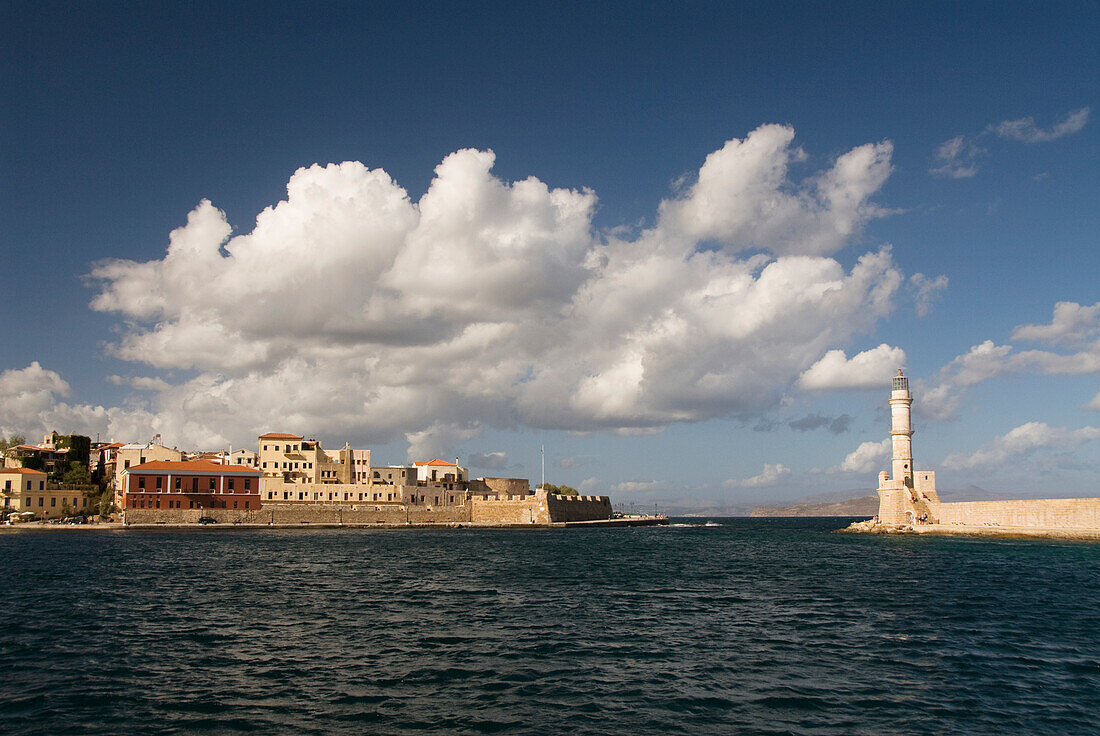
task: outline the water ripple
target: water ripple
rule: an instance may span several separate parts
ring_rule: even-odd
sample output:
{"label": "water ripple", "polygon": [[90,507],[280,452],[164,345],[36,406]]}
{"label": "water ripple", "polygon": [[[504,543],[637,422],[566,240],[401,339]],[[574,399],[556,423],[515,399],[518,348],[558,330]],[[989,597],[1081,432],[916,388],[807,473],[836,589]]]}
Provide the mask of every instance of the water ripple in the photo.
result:
{"label": "water ripple", "polygon": [[116,534],[72,533],[0,534],[0,550],[9,562],[0,632],[0,724],[4,734],[632,734],[843,734],[1095,734],[1100,701],[1100,545],[1002,540],[877,538],[829,534],[837,523],[808,520],[737,520],[719,525],[619,530],[158,530]]}

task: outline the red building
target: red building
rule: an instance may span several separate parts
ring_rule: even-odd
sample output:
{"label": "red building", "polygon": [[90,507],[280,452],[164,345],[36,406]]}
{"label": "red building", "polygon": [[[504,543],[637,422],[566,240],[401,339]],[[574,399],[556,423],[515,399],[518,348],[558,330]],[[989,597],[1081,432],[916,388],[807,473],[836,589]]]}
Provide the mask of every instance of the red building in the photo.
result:
{"label": "red building", "polygon": [[261,506],[259,487],[260,472],[255,469],[200,460],[196,461],[153,461],[130,467],[123,471],[123,509],[221,509],[258,510]]}

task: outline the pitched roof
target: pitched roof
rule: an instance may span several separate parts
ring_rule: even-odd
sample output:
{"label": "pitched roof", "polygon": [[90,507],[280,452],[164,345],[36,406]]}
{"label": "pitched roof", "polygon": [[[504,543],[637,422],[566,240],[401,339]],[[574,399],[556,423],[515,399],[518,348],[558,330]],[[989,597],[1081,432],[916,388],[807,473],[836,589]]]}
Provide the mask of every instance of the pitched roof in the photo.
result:
{"label": "pitched roof", "polygon": [[45,476],[46,472],[44,472],[28,468],[19,467],[21,468],[0,468],[0,473],[14,473],[28,475],[40,475]]}
{"label": "pitched roof", "polygon": [[423,462],[416,462],[415,465],[418,466],[422,466],[426,465],[433,466],[440,466],[457,467],[455,463],[448,462],[441,459],[432,459],[434,460]]}
{"label": "pitched roof", "polygon": [[205,460],[193,460],[191,461],[152,461],[131,467],[124,472],[134,473],[138,471],[219,474],[238,474],[259,475],[260,471],[245,466],[216,463]]}
{"label": "pitched roof", "polygon": [[260,435],[259,439],[302,440],[302,436],[285,433],[276,433],[274,432]]}

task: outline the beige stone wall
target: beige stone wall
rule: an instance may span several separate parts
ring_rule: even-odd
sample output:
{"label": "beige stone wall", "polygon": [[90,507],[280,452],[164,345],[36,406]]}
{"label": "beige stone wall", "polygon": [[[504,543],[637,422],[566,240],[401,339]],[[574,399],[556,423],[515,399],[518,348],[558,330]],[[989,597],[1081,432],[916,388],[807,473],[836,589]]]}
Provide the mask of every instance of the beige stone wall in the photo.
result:
{"label": "beige stone wall", "polygon": [[493,495],[471,494],[471,520],[475,523],[531,524],[548,524],[552,521],[547,504],[547,495],[544,491],[528,495],[501,496]]}
{"label": "beige stone wall", "polygon": [[613,510],[608,496],[562,496],[554,494],[546,494],[547,502],[551,521],[558,522],[584,521],[610,519]]}
{"label": "beige stone wall", "polygon": [[977,502],[935,503],[929,504],[935,521],[942,525],[992,525],[1008,527],[1052,528],[1067,529],[1100,529],[1100,498],[1081,499],[1045,499]]}
{"label": "beige stone wall", "polygon": [[527,495],[531,492],[529,480],[524,478],[479,478],[470,481],[468,487],[472,494],[489,495],[493,494],[509,496]]}
{"label": "beige stone wall", "polygon": [[462,504],[442,506],[429,506],[394,503],[299,503],[265,502],[262,509],[255,511],[220,509],[201,511],[197,509],[131,509],[126,511],[126,522],[133,524],[197,523],[200,514],[211,516],[220,523],[329,524],[398,524],[459,523],[539,525],[569,521],[608,519],[612,515],[610,502],[607,496],[559,496],[539,491],[525,496],[473,496]]}

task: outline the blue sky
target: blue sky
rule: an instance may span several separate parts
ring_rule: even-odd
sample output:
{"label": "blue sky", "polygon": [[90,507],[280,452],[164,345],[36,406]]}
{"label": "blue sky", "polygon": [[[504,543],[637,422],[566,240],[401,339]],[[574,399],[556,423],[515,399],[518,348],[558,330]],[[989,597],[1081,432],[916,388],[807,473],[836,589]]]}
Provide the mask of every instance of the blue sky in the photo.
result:
{"label": "blue sky", "polygon": [[[1099,12],[1095,4],[959,3],[427,4],[94,4],[15,3],[0,9],[0,241],[6,298],[0,366],[0,432],[81,431],[130,441],[158,433],[179,446],[250,445],[262,431],[292,431],[373,449],[383,463],[434,453],[471,463],[474,474],[538,475],[538,446],[546,444],[548,479],[643,502],[694,496],[733,503],[871,486],[881,465],[889,368],[902,361],[917,387],[917,463],[940,470],[940,485],[1025,493],[1096,493],[1100,473],[1100,327],[1097,97]],[[257,229],[258,214],[288,199],[288,182],[299,183],[290,202]],[[193,218],[168,261],[169,233],[186,225]]]}

